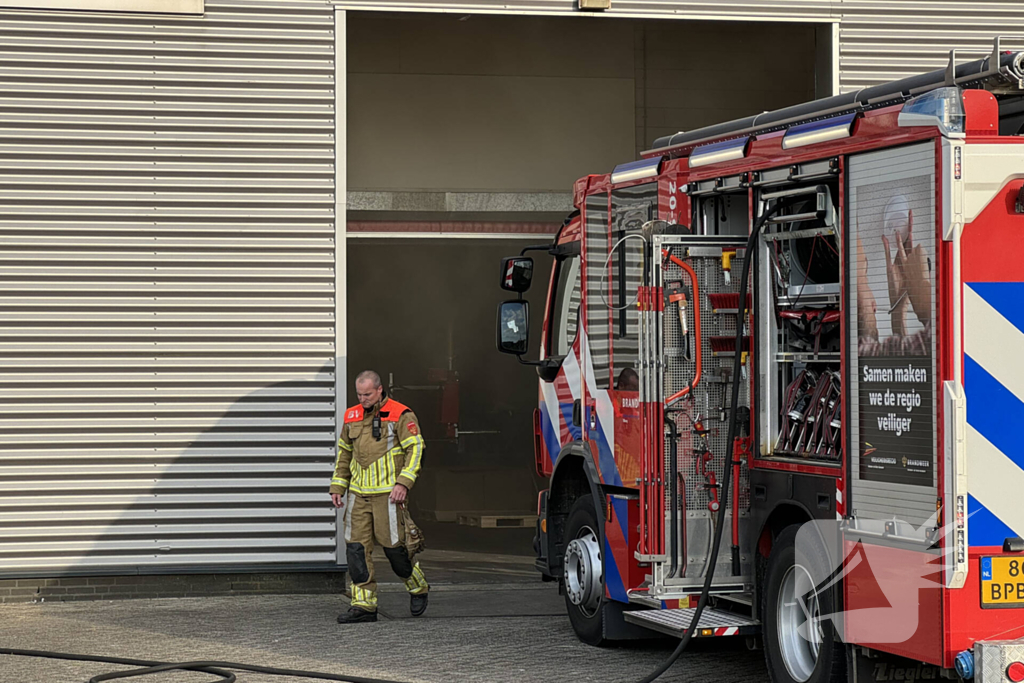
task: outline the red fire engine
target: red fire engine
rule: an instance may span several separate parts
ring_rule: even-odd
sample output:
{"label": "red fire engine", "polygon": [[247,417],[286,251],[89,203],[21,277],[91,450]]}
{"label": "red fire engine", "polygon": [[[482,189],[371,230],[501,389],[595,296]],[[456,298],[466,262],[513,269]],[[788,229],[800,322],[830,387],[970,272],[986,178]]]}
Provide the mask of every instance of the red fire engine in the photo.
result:
{"label": "red fire engine", "polygon": [[[539,498],[537,569],[563,591],[572,625],[580,640],[595,644],[659,631],[681,637],[761,636],[771,679],[776,682],[956,679],[1021,682],[1024,676],[1024,452],[1017,430],[1024,421],[1024,136],[1024,53],[1002,52],[997,39],[991,57],[959,65],[953,52],[947,69],[661,139],[639,160],[575,183],[573,212],[550,243],[502,261],[501,286],[520,295],[500,305],[497,346],[538,370],[540,390],[534,425],[537,470],[551,482]],[[528,360],[529,312],[522,296],[533,276],[532,250],[554,256],[537,360]]]}

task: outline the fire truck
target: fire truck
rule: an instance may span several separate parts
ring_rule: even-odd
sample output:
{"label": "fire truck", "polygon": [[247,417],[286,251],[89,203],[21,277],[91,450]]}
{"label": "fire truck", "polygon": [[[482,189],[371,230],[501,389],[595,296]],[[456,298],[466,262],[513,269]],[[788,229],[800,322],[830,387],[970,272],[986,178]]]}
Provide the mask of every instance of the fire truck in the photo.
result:
{"label": "fire truck", "polygon": [[[662,632],[682,639],[747,635],[750,647],[763,647],[770,678],[777,683],[946,679],[1024,681],[1024,502],[1024,263],[1024,52],[1004,51],[997,38],[990,56],[970,62],[951,55],[946,69],[659,139],[641,158],[574,183],[574,210],[551,241],[501,261],[501,288],[518,294],[498,307],[497,345],[539,375],[539,404],[533,416],[537,472],[550,483],[539,497],[535,565],[563,593],[572,627],[581,640],[595,645]],[[523,296],[534,278],[532,251],[548,253],[553,264],[540,323],[540,350],[530,355],[530,310]]]}

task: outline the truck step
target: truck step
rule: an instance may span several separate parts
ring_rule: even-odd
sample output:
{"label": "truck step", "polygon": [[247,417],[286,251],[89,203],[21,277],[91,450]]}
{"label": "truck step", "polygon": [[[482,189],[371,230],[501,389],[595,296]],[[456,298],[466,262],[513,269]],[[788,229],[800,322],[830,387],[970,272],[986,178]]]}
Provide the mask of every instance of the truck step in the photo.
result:
{"label": "truck step", "polygon": [[627,592],[627,596],[630,603],[659,610],[663,608],[662,601],[649,595],[647,590],[631,590]]}
{"label": "truck step", "polygon": [[[685,602],[689,596],[697,596],[702,590],[702,586],[696,585],[688,588],[683,588],[675,586],[671,587],[674,592],[674,597],[660,597],[651,595],[648,589],[644,588],[627,591],[628,601],[632,604],[640,605],[656,609],[668,609],[677,607],[681,598]],[[745,586],[741,583],[735,584],[721,584],[711,587],[710,594],[722,598],[750,605],[748,594],[744,593]]]}
{"label": "truck step", "polygon": [[[695,637],[744,636],[759,634],[760,630],[759,622],[749,617],[722,610],[707,608],[703,611]],[[681,638],[691,623],[696,607],[675,609],[626,611],[623,615],[626,621],[652,630]]]}

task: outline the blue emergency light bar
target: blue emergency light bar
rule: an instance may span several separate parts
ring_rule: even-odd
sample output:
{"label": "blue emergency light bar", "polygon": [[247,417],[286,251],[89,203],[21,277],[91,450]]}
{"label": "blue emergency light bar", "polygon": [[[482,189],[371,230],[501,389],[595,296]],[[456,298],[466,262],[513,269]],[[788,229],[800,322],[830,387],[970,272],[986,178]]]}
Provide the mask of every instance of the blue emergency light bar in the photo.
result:
{"label": "blue emergency light bar", "polygon": [[612,184],[617,184],[656,176],[659,172],[662,159],[661,156],[649,159],[644,159],[623,164],[616,166],[613,171],[611,177]]}
{"label": "blue emergency light bar", "polygon": [[691,168],[740,159],[746,156],[749,137],[743,137],[699,146],[693,149],[689,157],[689,164]]}
{"label": "blue emergency light bar", "polygon": [[857,114],[852,113],[795,126],[786,131],[782,145],[784,149],[789,149],[845,138],[850,137],[852,129],[852,124]]}

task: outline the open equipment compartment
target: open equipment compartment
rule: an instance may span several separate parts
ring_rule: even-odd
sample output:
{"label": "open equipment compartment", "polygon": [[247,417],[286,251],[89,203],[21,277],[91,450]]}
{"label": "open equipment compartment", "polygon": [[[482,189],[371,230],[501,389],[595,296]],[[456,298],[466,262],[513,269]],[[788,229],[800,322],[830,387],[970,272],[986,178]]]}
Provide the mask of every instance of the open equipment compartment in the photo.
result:
{"label": "open equipment compartment", "polygon": [[762,457],[840,464],[842,457],[841,306],[840,302],[842,262],[837,159],[811,164],[798,176],[789,171],[765,172],[754,182],[758,210],[761,215],[779,204],[785,205],[778,216],[769,219],[757,244],[755,291],[758,315],[758,392],[768,409],[761,412],[759,431]]}
{"label": "open equipment compartment", "polygon": [[[661,352],[665,360],[660,390],[665,406],[665,421],[675,421],[675,428],[663,432],[666,483],[665,510],[681,513],[678,523],[666,520],[666,546],[677,561],[667,568],[660,564],[654,569],[659,587],[684,595],[698,592],[710,567],[708,563],[719,507],[727,497],[731,505],[726,513],[729,526],[745,531],[749,520],[749,471],[745,464],[736,473],[740,495],[737,504],[721,489],[725,473],[733,451],[727,440],[727,420],[733,409],[729,402],[731,382],[740,381],[739,410],[750,413],[749,382],[745,363],[738,378],[732,376],[736,334],[735,308],[739,298],[740,277],[730,277],[722,262],[744,257],[744,237],[699,233],[695,235],[663,235],[654,237],[655,252],[664,256],[655,269],[654,285],[664,290],[664,312],[661,318]],[[735,572],[728,554],[720,553],[713,583],[714,592],[743,591],[751,576],[750,549],[745,547],[739,572]],[[716,308],[716,301],[733,301],[732,309]],[[671,443],[673,432],[678,435],[675,449]]]}

